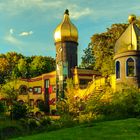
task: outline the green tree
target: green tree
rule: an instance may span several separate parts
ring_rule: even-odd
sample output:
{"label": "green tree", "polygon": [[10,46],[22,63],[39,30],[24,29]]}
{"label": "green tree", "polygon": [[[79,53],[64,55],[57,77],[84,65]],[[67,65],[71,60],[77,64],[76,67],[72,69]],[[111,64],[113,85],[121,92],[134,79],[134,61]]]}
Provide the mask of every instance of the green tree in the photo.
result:
{"label": "green tree", "polygon": [[80,67],[88,69],[96,69],[94,67],[95,63],[95,59],[92,50],[93,52],[92,45],[90,42],[87,48],[83,50],[84,54],[81,58],[82,60]]}
{"label": "green tree", "polygon": [[111,27],[106,30],[108,31],[100,34],[94,34],[91,38],[91,44],[93,51],[93,55],[95,58],[95,68],[102,73],[103,76],[107,76],[114,73],[114,60],[113,62],[114,50],[115,44],[117,40],[124,31],[127,28],[128,24],[113,24]]}
{"label": "green tree", "polygon": [[33,60],[30,65],[30,72],[32,75],[33,76],[37,76],[41,74],[49,72],[55,70],[55,60],[53,58],[49,57],[38,56],[34,56]]}
{"label": "green tree", "polygon": [[4,83],[6,78],[7,78],[8,73],[9,71],[10,65],[6,58],[3,57],[2,59],[0,56],[0,84]]}
{"label": "green tree", "polygon": [[11,105],[13,102],[13,101],[17,100],[17,99],[19,92],[15,87],[15,86],[17,82],[16,79],[15,81],[9,82],[8,82],[2,86],[1,90],[1,94],[4,94],[2,96],[7,99],[10,103]]}
{"label": "green tree", "polygon": [[19,59],[17,66],[19,74],[22,78],[26,78],[27,68],[27,63],[26,59],[20,58],[22,59]]}
{"label": "green tree", "polygon": [[4,84],[7,80],[8,81],[19,78],[19,77],[24,78],[28,78],[37,76],[42,74],[45,73],[55,70],[55,59],[51,58],[52,57],[42,56],[34,56],[28,57],[24,56],[21,54],[14,52],[9,52],[5,54],[0,54],[0,84]]}

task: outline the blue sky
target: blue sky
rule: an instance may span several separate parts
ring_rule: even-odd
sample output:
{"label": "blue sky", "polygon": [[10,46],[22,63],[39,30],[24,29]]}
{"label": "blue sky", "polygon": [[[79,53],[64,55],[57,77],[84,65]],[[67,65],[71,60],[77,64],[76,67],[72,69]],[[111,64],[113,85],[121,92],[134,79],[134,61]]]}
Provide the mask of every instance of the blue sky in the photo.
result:
{"label": "blue sky", "polygon": [[26,56],[37,55],[50,56],[55,57],[55,50],[53,34],[56,27],[61,21],[63,17],[63,13],[67,7],[69,10],[71,20],[76,26],[78,28],[79,34],[78,58],[80,63],[83,51],[88,45],[91,36],[96,33],[100,33],[106,31],[106,28],[110,27],[114,23],[127,23],[127,19],[129,14],[134,14],[139,17],[140,15],[140,0],[0,0],[0,53],[5,53],[11,51],[15,51],[22,54]]}

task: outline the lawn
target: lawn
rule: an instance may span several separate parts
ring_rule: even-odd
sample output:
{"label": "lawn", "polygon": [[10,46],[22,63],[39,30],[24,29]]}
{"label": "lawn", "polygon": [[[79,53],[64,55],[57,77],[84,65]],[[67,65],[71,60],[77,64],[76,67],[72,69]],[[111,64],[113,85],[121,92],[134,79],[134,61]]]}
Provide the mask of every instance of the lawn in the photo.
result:
{"label": "lawn", "polygon": [[19,137],[11,140],[140,140],[140,119],[131,118],[131,119],[122,120],[110,121],[91,123],[78,126],[70,128],[64,128],[56,131],[46,132],[30,136],[23,137]]}

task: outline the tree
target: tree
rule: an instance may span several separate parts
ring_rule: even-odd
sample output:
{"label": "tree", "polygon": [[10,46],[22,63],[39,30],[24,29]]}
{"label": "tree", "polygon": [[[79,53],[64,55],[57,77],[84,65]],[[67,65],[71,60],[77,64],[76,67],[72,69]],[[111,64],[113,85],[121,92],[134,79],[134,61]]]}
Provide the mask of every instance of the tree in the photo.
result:
{"label": "tree", "polygon": [[100,34],[94,34],[91,38],[91,44],[93,51],[93,55],[95,58],[95,68],[102,73],[103,76],[107,76],[114,73],[114,60],[113,62],[114,50],[115,44],[117,40],[124,31],[127,28],[128,24],[113,24],[111,27],[106,30],[108,31]]}
{"label": "tree", "polygon": [[33,58],[33,60],[30,65],[30,72],[32,75],[33,76],[37,76],[41,74],[49,72],[55,70],[55,60],[54,59],[50,57],[36,56]]}
{"label": "tree", "polygon": [[13,102],[13,101],[17,100],[17,99],[19,92],[15,87],[15,86],[17,82],[16,79],[15,81],[9,82],[3,85],[1,89],[1,93],[2,93],[4,98],[6,98],[9,102],[11,105]]}
{"label": "tree", "polygon": [[84,55],[80,58],[82,58],[81,66],[80,67],[88,69],[94,69],[95,61],[95,60],[92,50],[92,45],[90,42],[88,46],[85,50],[82,51],[84,51]]}
{"label": "tree", "polygon": [[8,73],[10,66],[10,65],[6,58],[1,58],[0,56],[0,84],[4,83],[6,78],[7,78]]}
{"label": "tree", "polygon": [[59,111],[59,113],[63,115],[63,114],[65,115],[67,114],[72,116],[70,117],[75,117],[80,114],[78,113],[83,110],[81,110],[82,108],[83,103],[82,101],[78,95],[79,94],[77,89],[74,86],[73,80],[71,79],[67,79],[66,83],[67,83],[66,89],[64,94],[64,98],[59,97],[59,101],[57,103],[57,108]]}
{"label": "tree", "polygon": [[19,59],[17,66],[19,74],[22,78],[26,78],[27,69],[28,65],[27,67],[27,63],[26,59],[20,58],[22,59]]}
{"label": "tree", "polygon": [[55,59],[54,59],[50,57],[44,56],[34,56],[28,57],[24,56],[21,54],[14,52],[9,52],[5,54],[0,54],[0,84],[4,84],[7,80],[8,81],[19,78],[28,78],[38,76],[45,73],[55,70]]}

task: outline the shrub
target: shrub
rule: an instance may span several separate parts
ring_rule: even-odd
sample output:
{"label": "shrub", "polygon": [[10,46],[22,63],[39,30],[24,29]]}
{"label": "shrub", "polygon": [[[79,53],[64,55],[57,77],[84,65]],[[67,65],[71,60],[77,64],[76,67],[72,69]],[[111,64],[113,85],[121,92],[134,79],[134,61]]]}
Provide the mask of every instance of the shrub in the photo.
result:
{"label": "shrub", "polygon": [[129,88],[127,88],[122,91],[117,92],[113,93],[109,88],[104,89],[101,93],[95,93],[87,103],[86,109],[86,113],[93,112],[91,113],[97,116],[99,115],[111,118],[123,118],[132,117],[136,117],[140,116],[140,93],[138,89],[131,87]]}
{"label": "shrub", "polygon": [[28,126],[30,130],[34,130],[40,126],[40,125],[39,121],[37,121],[34,119],[29,119],[27,122]]}
{"label": "shrub", "polygon": [[18,120],[22,118],[25,118],[27,116],[28,110],[26,105],[24,104],[22,104],[18,102],[14,102],[11,110],[11,116],[13,119],[17,119]]}
{"label": "shrub", "polygon": [[49,117],[45,117],[40,120],[40,123],[42,126],[46,126],[51,124],[51,119]]}
{"label": "shrub", "polygon": [[3,102],[1,100],[0,103],[0,114],[4,113],[5,111],[5,107]]}

